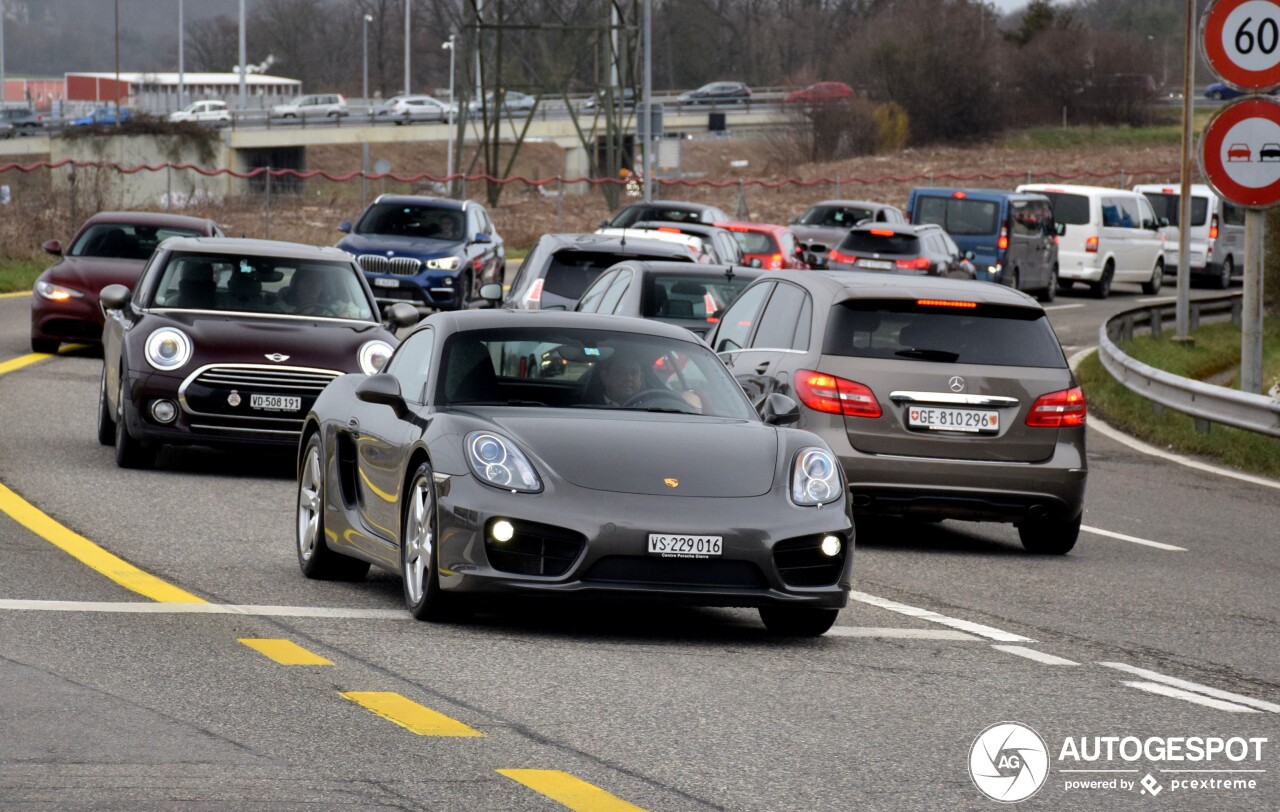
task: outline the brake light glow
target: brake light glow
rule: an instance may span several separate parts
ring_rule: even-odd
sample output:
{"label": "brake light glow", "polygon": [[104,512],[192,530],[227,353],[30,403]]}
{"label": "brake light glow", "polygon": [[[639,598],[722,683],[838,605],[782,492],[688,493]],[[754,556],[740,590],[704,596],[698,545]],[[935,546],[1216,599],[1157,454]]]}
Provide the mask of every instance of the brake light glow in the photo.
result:
{"label": "brake light glow", "polygon": [[1050,393],[1038,397],[1030,410],[1025,421],[1027,426],[1056,428],[1063,427],[1077,427],[1085,424],[1087,409],[1084,396],[1080,386],[1069,389]]}
{"label": "brake light glow", "polygon": [[887,229],[871,229],[870,232],[873,235],[877,236],[890,237],[894,236],[895,232],[891,230]]}
{"label": "brake light glow", "polygon": [[952,197],[956,199],[965,199],[967,196],[965,192],[961,191],[956,191],[952,193]]}
{"label": "brake light glow", "polygon": [[1099,249],[1099,241],[1097,236],[1091,236],[1086,239],[1085,246],[1085,251],[1089,253],[1097,253]]}
{"label": "brake light glow", "polygon": [[1162,193],[1165,194],[1174,194],[1174,190],[1172,188],[1166,187],[1162,189]]}
{"label": "brake light glow", "polygon": [[1215,240],[1218,238],[1219,228],[1219,219],[1217,213],[1212,216],[1209,234],[1209,240]]}
{"label": "brake light glow", "polygon": [[966,309],[972,309],[977,307],[977,303],[970,301],[945,300],[929,299],[919,299],[915,301],[917,306],[944,307],[948,307]]}
{"label": "brake light glow", "polygon": [[535,280],[531,286],[529,291],[523,299],[523,303],[526,309],[539,309],[542,292],[543,292],[544,280],[540,278]]}
{"label": "brake light glow", "polygon": [[877,418],[882,415],[881,408],[872,391],[863,384],[815,371],[800,369],[794,375],[795,391],[804,405],[817,411],[854,417]]}
{"label": "brake light glow", "polygon": [[663,233],[668,233],[679,234],[681,233],[679,229],[671,227],[660,227],[656,230]]}
{"label": "brake light glow", "polygon": [[833,249],[829,251],[827,259],[828,263],[833,262],[837,262],[853,264],[857,262],[858,258],[856,255],[844,254],[837,249]]}
{"label": "brake light glow", "polygon": [[1002,226],[1000,235],[998,241],[998,249],[1002,251],[1006,250],[1009,244],[1008,231],[1007,226]]}
{"label": "brake light glow", "polygon": [[781,269],[783,266],[783,256],[780,252],[770,255],[768,269]]}
{"label": "brake light glow", "polygon": [[919,257],[912,260],[895,260],[896,267],[902,269],[925,270],[929,270],[932,264],[928,258],[924,257]]}

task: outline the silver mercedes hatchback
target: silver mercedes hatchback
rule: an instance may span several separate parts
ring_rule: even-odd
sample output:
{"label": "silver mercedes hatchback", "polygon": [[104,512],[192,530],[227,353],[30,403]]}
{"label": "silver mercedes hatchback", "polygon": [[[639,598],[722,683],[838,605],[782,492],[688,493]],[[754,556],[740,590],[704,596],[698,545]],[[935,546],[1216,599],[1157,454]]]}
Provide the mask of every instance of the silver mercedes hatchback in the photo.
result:
{"label": "silver mercedes hatchback", "polygon": [[830,272],[773,272],[756,279],[723,313],[707,340],[758,407],[767,409],[770,394],[780,393],[799,403],[798,426],[820,434],[840,458],[848,480],[859,534],[874,533],[878,517],[1014,522],[1024,547],[1032,553],[1065,554],[1073,548],[1080,530],[1087,470],[1085,443],[1086,402],[1042,307],[1026,294],[991,283],[930,277],[834,271]]}

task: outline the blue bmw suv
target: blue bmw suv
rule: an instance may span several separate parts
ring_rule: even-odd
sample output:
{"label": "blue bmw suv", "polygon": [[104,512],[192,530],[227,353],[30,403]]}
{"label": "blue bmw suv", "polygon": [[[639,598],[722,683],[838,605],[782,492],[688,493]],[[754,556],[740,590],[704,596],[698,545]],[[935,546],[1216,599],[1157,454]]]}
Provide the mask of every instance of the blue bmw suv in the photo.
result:
{"label": "blue bmw suv", "polygon": [[440,198],[384,194],[375,199],[355,223],[341,222],[339,229],[347,233],[336,245],[356,257],[381,306],[404,301],[423,309],[446,310],[466,308],[484,284],[503,281],[505,274],[505,248],[484,207],[477,203]]}

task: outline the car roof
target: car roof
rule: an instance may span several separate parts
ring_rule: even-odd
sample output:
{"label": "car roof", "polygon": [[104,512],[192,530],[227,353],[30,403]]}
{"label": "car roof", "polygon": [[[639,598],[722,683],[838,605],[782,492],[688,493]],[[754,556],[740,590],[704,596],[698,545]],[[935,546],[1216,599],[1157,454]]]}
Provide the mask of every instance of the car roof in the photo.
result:
{"label": "car roof", "polygon": [[245,238],[178,237],[166,239],[163,244],[166,249],[173,250],[235,255],[248,254],[303,260],[312,259],[352,262],[352,257],[347,252],[332,246],[314,246],[291,242]]}
{"label": "car roof", "polygon": [[893,223],[864,223],[850,227],[849,231],[865,232],[889,230],[898,233],[915,235],[925,231],[942,230],[940,225],[931,223],[923,224]]}
{"label": "car roof", "polygon": [[770,223],[759,223],[740,221],[720,221],[713,224],[717,227],[730,231],[750,231],[775,234],[789,230],[788,226]]}
{"label": "car roof", "polygon": [[643,274],[676,274],[689,277],[723,277],[730,276],[754,279],[764,274],[764,270],[742,266],[665,261],[657,260],[622,260],[618,264],[626,263],[630,267],[636,268]]}
{"label": "car roof", "polygon": [[878,208],[897,208],[889,204],[865,200],[841,199],[822,200],[821,201],[811,204],[810,208],[818,206],[852,206]]}
{"label": "car roof", "polygon": [[1026,294],[1008,287],[991,283],[942,277],[855,271],[769,271],[764,278],[792,281],[812,290],[822,292],[834,303],[862,299],[903,299],[936,298],[1043,310],[1040,304]]}
{"label": "car roof", "polygon": [[664,228],[677,230],[683,233],[702,236],[709,236],[721,231],[726,230],[715,224],[700,222],[652,220],[640,220],[626,228],[631,229],[659,229]]}
{"label": "car roof", "polygon": [[641,318],[583,313],[575,311],[543,310],[529,310],[502,308],[436,312],[429,315],[415,327],[413,332],[419,331],[430,325],[437,325],[450,333],[468,330],[515,327],[544,327],[550,329],[574,328],[623,332],[676,340],[705,347],[701,341],[684,327]]}
{"label": "car roof", "polygon": [[1049,183],[1038,183],[1034,184],[1024,184],[1019,187],[1028,191],[1045,192],[1058,192],[1085,195],[1095,195],[1106,194],[1111,195],[1120,194],[1129,195],[1140,194],[1127,189],[1111,187]]}
{"label": "car roof", "polygon": [[545,234],[540,238],[539,245],[545,244],[553,252],[567,250],[590,251],[606,251],[616,253],[633,255],[658,253],[679,256],[687,254],[687,248],[676,244],[642,236],[644,232],[635,232],[636,236],[607,234],[583,233],[567,233]]}
{"label": "car roof", "polygon": [[649,201],[640,201],[629,204],[626,208],[649,207],[658,207],[689,210],[693,211],[718,210],[718,207],[712,205],[686,201],[678,201],[660,200],[657,199]]}
{"label": "car roof", "polygon": [[[1180,183],[1157,184],[1138,184],[1133,187],[1133,191],[1143,193],[1147,192],[1180,195],[1181,191]],[[1190,189],[1192,196],[1216,197],[1216,193],[1206,184],[1192,183]]]}
{"label": "car roof", "polygon": [[213,225],[214,221],[210,219],[185,215],[179,215],[163,213],[127,211],[107,211],[94,214],[85,221],[85,225],[99,223],[112,223],[126,225],[143,225],[161,227],[179,227],[188,228],[195,227],[199,228]]}
{"label": "car roof", "polygon": [[1023,198],[1034,197],[1039,200],[1041,194],[1037,191],[1028,191],[1022,192],[1007,190],[984,188],[956,187],[918,187],[912,190],[912,196],[933,196],[948,197],[952,196],[957,192],[963,192],[966,198],[974,198],[982,200],[999,200],[1011,198]]}
{"label": "car roof", "polygon": [[469,201],[461,201],[445,198],[426,196],[387,194],[383,194],[374,199],[373,204],[385,203],[411,205],[423,205],[446,209],[461,211],[465,209]]}

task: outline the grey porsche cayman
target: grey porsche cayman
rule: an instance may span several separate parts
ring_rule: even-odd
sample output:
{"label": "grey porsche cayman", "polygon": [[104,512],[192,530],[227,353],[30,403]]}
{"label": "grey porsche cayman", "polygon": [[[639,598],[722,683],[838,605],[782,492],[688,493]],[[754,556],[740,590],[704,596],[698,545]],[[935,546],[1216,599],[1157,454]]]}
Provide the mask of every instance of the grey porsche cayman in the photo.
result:
{"label": "grey porsche cayman", "polygon": [[826,443],[813,433],[783,426],[798,419],[798,406],[783,394],[766,400],[759,416],[719,359],[687,330],[642,320],[574,313],[476,310],[433,314],[413,329],[379,375],[346,374],[329,384],[314,404],[300,439],[296,541],[301,571],[310,578],[360,579],[372,564],[402,575],[407,609],[419,620],[447,620],[488,594],[644,598],[704,605],[757,607],[767,628],[782,634],[820,635],[829,629],[848,596],[853,536],[842,469]]}

